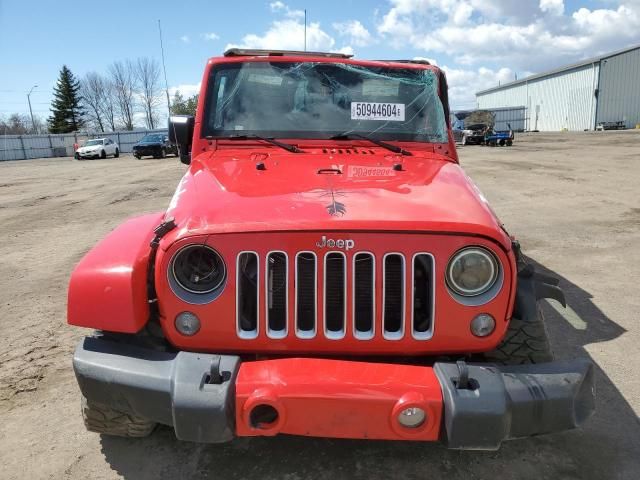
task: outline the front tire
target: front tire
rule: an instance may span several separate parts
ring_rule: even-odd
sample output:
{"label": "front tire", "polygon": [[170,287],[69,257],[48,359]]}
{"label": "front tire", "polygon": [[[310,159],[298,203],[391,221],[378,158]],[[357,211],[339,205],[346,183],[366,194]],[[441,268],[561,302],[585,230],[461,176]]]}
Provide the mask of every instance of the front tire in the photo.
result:
{"label": "front tire", "polygon": [[75,152],[74,157],[76,160],[80,160],[80,156],[77,152],[76,154]]}
{"label": "front tire", "polygon": [[525,321],[514,316],[511,320],[505,337],[495,350],[484,354],[486,360],[492,362],[507,365],[530,364],[550,362],[554,359],[545,325],[545,321],[543,313],[538,304],[536,320],[530,321]]}
{"label": "front tire", "polygon": [[122,437],[137,438],[145,437],[152,433],[157,424],[145,418],[115,410],[105,405],[93,402],[88,400],[83,395],[81,403],[82,414],[86,430],[102,434]]}
{"label": "front tire", "polygon": [[107,155],[106,157],[106,151],[104,150],[102,150],[100,156],[101,159],[106,159]]}

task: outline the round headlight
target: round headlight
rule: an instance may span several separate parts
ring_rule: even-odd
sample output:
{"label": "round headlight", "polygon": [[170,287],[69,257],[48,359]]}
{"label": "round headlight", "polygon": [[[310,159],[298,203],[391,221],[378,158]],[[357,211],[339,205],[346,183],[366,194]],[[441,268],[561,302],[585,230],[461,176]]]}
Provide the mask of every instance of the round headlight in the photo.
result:
{"label": "round headlight", "polygon": [[486,292],[495,284],[499,274],[499,265],[494,255],[484,248],[476,247],[469,247],[459,251],[453,256],[448,265],[446,273],[446,283],[453,292],[462,296],[476,296]]}
{"label": "round headlight", "polygon": [[184,248],[177,253],[174,258],[171,265],[173,276],[178,285],[189,293],[202,294],[211,292],[222,286],[226,277],[226,268],[221,255],[211,248],[204,245],[192,245]]}

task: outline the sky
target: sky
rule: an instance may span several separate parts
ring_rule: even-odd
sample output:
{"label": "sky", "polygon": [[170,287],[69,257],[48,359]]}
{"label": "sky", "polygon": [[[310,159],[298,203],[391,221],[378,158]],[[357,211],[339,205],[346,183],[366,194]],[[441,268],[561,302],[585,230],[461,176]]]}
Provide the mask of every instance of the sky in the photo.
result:
{"label": "sky", "polygon": [[450,88],[450,101],[454,109],[474,108],[476,91],[566,64],[640,43],[640,0],[322,0],[262,0],[228,1],[214,0],[150,1],[0,0],[0,116],[28,112],[26,93],[35,85],[31,98],[34,114],[44,118],[50,115],[49,103],[61,66],[65,63],[79,79],[90,71],[105,73],[110,62],[141,57],[160,58],[158,19],[162,24],[168,82],[171,93],[178,89],[185,95],[197,93],[206,60],[232,46],[256,48],[300,49],[304,47],[304,8],[307,12],[307,46],[308,50],[348,52],[365,59],[401,59],[426,58],[446,70]]}

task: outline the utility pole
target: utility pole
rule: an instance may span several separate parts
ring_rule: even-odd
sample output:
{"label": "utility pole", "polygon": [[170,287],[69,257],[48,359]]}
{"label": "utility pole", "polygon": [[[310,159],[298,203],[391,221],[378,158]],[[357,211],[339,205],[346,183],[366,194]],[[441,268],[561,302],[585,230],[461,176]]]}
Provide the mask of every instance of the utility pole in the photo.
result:
{"label": "utility pole", "polygon": [[158,20],[159,35],[160,41],[161,53],[163,70],[164,74],[165,88],[166,98],[169,118],[171,115],[171,109],[168,88],[167,76],[166,72],[165,59],[163,45],[161,26],[161,22],[162,21]]}
{"label": "utility pole", "polygon": [[307,11],[308,10],[304,9],[304,50],[306,53],[307,49]]}
{"label": "utility pole", "polygon": [[33,129],[35,133],[39,133],[37,130],[34,120],[31,103],[30,100],[30,96],[32,92],[39,85],[35,84],[28,93],[27,95],[28,103],[30,114],[32,125],[32,129]]}

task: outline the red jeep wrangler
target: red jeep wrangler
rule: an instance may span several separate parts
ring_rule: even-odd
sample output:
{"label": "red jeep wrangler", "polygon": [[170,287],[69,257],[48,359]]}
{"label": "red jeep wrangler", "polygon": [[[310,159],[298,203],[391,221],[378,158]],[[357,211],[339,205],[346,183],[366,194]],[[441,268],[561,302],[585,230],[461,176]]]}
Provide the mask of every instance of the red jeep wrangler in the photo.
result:
{"label": "red jeep wrangler", "polygon": [[423,61],[358,61],[341,54],[232,50],[207,62],[196,116],[171,117],[169,129],[187,169],[166,212],[132,218],[116,229],[85,256],[73,272],[69,286],[68,323],[99,331],[81,341],[72,362],[83,397],[83,415],[89,431],[133,437],[147,436],[158,423],[172,426],[178,439],[199,442],[226,442],[237,436],[288,434],[344,438],[443,441],[453,449],[497,449],[503,440],[565,430],[579,426],[594,411],[594,373],[592,363],[581,360],[553,362],[538,301],[546,297],[565,302],[556,280],[535,272],[459,164],[450,127],[446,78],[441,70]]}

